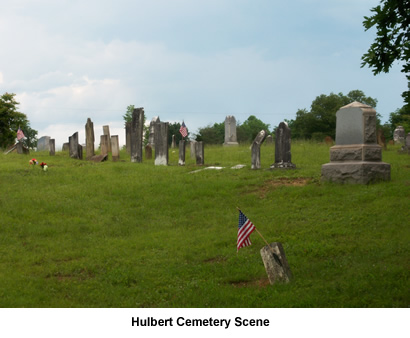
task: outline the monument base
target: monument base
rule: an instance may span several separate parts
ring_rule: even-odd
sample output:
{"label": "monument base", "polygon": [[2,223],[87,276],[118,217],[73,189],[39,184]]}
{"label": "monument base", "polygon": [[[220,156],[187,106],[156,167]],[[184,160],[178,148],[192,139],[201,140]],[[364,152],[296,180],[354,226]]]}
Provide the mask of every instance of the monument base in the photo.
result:
{"label": "monument base", "polygon": [[296,165],[290,162],[277,162],[279,163],[275,163],[270,166],[270,169],[295,169],[296,167]]}
{"label": "monument base", "polygon": [[227,142],[223,143],[223,146],[237,146],[240,144],[237,142]]}
{"label": "monument base", "polygon": [[336,183],[359,184],[367,184],[379,181],[390,181],[390,164],[383,162],[355,161],[351,162],[329,163],[322,165],[322,180]]}

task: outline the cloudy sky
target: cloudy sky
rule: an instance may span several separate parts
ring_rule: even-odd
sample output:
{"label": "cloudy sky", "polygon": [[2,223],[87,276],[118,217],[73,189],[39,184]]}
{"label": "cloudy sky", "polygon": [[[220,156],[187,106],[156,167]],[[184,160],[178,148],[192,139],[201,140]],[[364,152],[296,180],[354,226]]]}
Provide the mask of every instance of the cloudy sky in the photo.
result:
{"label": "cloudy sky", "polygon": [[369,10],[379,4],[378,0],[143,0],[1,0],[0,21],[0,94],[7,92],[15,93],[21,111],[27,115],[33,129],[39,130],[39,137],[46,135],[56,139],[57,150],[74,132],[79,131],[80,142],[85,142],[84,127],[88,117],[93,121],[97,141],[104,125],[110,125],[111,135],[119,134],[121,145],[125,142],[123,115],[128,105],[144,108],[147,120],[159,115],[161,121],[180,122],[184,120],[191,134],[210,124],[224,122],[226,115],[234,115],[240,124],[253,114],[273,128],[285,119],[294,119],[298,109],[309,109],[313,100],[321,94],[340,93],[346,94],[351,90],[358,89],[379,101],[376,109],[382,116],[382,122],[387,121],[390,113],[403,105],[401,94],[408,87],[400,65],[396,65],[390,73],[374,76],[369,68],[361,68],[361,58],[375,38],[375,29],[365,32],[362,25],[363,17],[371,14]]}

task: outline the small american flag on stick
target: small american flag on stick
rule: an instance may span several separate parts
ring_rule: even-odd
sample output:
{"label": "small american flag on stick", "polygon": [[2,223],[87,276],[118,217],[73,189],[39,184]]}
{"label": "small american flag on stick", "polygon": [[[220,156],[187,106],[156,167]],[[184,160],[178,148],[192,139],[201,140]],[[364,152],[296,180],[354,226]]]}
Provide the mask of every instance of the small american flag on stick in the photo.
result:
{"label": "small american flag on stick", "polygon": [[182,124],[179,130],[180,134],[181,132],[182,137],[186,137],[188,134],[186,126],[184,122],[182,122]]}
{"label": "small american flag on stick", "polygon": [[250,237],[251,233],[255,230],[255,226],[238,208],[239,212],[239,221],[238,228],[237,247],[237,251],[239,251],[239,249],[243,247],[250,246],[251,244]]}
{"label": "small american flag on stick", "polygon": [[25,137],[25,136],[22,130],[19,128],[17,132],[17,140],[19,141]]}

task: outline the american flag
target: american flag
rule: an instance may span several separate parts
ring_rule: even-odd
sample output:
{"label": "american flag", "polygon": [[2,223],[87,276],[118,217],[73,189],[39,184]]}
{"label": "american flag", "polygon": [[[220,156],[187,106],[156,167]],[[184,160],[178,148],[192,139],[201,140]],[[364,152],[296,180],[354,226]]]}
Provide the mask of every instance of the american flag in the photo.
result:
{"label": "american flag", "polygon": [[237,247],[237,251],[239,251],[239,249],[243,247],[250,246],[251,244],[250,237],[251,233],[255,230],[255,227],[253,223],[239,210],[239,219],[238,230]]}
{"label": "american flag", "polygon": [[188,134],[186,126],[184,122],[183,122],[179,130],[180,134],[181,132],[182,137],[186,137]]}
{"label": "american flag", "polygon": [[18,141],[24,138],[25,136],[22,130],[19,128],[17,132],[17,139]]}

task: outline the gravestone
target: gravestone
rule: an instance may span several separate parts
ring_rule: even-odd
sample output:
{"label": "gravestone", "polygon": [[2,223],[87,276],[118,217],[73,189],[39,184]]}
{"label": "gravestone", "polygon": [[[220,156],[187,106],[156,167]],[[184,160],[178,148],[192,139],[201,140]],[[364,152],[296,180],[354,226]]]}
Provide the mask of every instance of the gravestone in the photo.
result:
{"label": "gravestone", "polygon": [[261,130],[256,137],[253,142],[251,146],[251,169],[259,169],[261,168],[260,157],[260,148],[262,144],[265,140],[267,136],[267,132],[265,130]]}
{"label": "gravestone", "polygon": [[135,108],[132,113],[131,132],[131,162],[136,162],[141,163],[143,158],[142,159],[143,151],[143,135],[144,113],[144,108]]}
{"label": "gravestone", "polygon": [[51,156],[55,156],[55,139],[50,139],[49,146],[50,149],[49,154]]}
{"label": "gravestone", "polygon": [[69,138],[69,155],[71,158],[78,159],[82,159],[82,146],[79,144],[78,139],[78,132],[76,132],[71,136]]}
{"label": "gravestone", "polygon": [[145,147],[145,158],[149,160],[152,159],[152,146],[149,144],[148,143]]}
{"label": "gravestone", "polygon": [[272,145],[273,143],[273,139],[272,135],[267,135],[265,142],[265,145]]}
{"label": "gravestone", "polygon": [[111,145],[111,141],[110,143],[111,138],[110,134],[110,130],[108,125],[104,125],[106,126],[103,126],[103,134],[106,135],[107,135],[108,143],[108,152],[110,153],[112,152]]}
{"label": "gravestone", "polygon": [[149,132],[149,136],[148,145],[149,143],[152,147],[153,148],[155,147],[154,132],[155,134],[154,125],[157,123],[161,122],[159,117],[157,116],[151,119],[153,120],[150,121]]}
{"label": "gravestone", "polygon": [[108,145],[110,143],[108,137],[108,135],[100,135],[100,141],[101,155],[107,155],[108,153],[109,148]]}
{"label": "gravestone", "polygon": [[284,250],[282,244],[278,242],[274,242],[269,245],[267,245],[260,250],[260,252],[268,277],[270,284],[274,284],[278,282],[286,283],[290,282],[292,276],[290,268],[286,258]]}
{"label": "gravestone", "polygon": [[406,137],[405,140],[405,144],[404,144],[399,152],[401,153],[405,153],[410,155],[410,132],[409,132]]}
{"label": "gravestone", "polygon": [[348,183],[367,184],[376,181],[383,180],[385,181],[390,180],[390,165],[381,161],[382,155],[382,147],[377,144],[376,123],[376,112],[372,107],[355,101],[339,109],[336,114],[336,145],[330,148],[330,163],[322,165],[322,179],[325,180],[338,183]]}
{"label": "gravestone", "polygon": [[118,136],[119,135],[115,135],[111,136],[111,142],[112,160],[114,161],[118,161],[120,158],[119,138]]}
{"label": "gravestone", "polygon": [[95,151],[94,147],[95,141],[94,132],[94,128],[93,123],[90,118],[88,118],[85,127],[86,147],[86,159],[89,160],[95,155]]}
{"label": "gravestone", "polygon": [[224,146],[234,146],[238,145],[237,138],[236,124],[236,120],[234,116],[228,115],[225,120],[225,139]]}
{"label": "gravestone", "polygon": [[203,141],[200,141],[195,143],[195,150],[196,164],[199,165],[204,165],[204,145]]}
{"label": "gravestone", "polygon": [[191,159],[195,159],[196,157],[196,145],[197,141],[193,140],[191,140],[190,143],[190,157]]}
{"label": "gravestone", "polygon": [[395,143],[403,144],[405,141],[405,130],[403,126],[397,126],[397,127],[394,131],[393,135],[393,139]]}
{"label": "gravestone", "polygon": [[27,155],[31,152],[29,152],[29,148],[24,145],[22,141],[18,141],[16,145],[16,150],[17,154],[23,154]]}
{"label": "gravestone", "polygon": [[63,143],[62,150],[63,151],[69,151],[69,143]]}
{"label": "gravestone", "polygon": [[184,140],[180,140],[179,143],[179,159],[178,164],[182,166],[186,165],[185,164],[185,142]]}
{"label": "gravestone", "polygon": [[172,139],[171,146],[173,149],[176,148],[176,140],[175,135],[172,135]]}
{"label": "gravestone", "polygon": [[125,123],[126,143],[126,150],[129,155],[131,152],[131,122],[127,122]]}
{"label": "gravestone", "polygon": [[378,129],[377,136],[377,143],[385,150],[387,149],[385,137],[382,129]]}
{"label": "gravestone", "polygon": [[169,156],[168,151],[168,138],[169,122],[158,122],[154,124],[154,133],[155,155],[155,165],[168,165]]}
{"label": "gravestone", "polygon": [[38,138],[37,145],[37,151],[50,151],[50,139],[52,139],[48,136],[44,136],[39,139]]}
{"label": "gravestone", "polygon": [[281,122],[276,130],[275,149],[275,163],[270,166],[271,169],[293,169],[297,166],[291,162],[291,131],[286,122]]}

